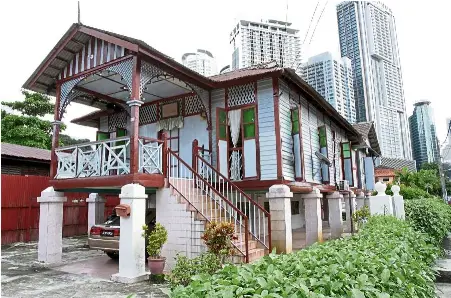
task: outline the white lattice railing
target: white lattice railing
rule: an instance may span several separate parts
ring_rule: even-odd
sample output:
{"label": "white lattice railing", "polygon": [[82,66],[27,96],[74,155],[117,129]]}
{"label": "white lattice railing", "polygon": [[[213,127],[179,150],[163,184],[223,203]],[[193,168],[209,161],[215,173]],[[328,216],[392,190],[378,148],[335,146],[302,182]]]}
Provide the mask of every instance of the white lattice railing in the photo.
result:
{"label": "white lattice railing", "polygon": [[58,165],[57,170],[56,179],[75,178],[103,176],[130,174],[130,137],[121,137],[119,138],[106,140],[61,147],[55,150]]}
{"label": "white lattice railing", "polygon": [[163,158],[162,160],[163,141],[150,138],[140,137],[139,140],[139,172],[150,174],[163,174],[162,168],[162,164]]}

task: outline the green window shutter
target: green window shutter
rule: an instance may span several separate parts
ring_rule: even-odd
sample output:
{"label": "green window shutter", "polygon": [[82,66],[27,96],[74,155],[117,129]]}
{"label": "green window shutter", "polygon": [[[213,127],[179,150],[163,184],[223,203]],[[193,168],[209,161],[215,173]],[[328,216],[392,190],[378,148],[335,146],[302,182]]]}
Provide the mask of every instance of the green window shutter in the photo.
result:
{"label": "green window shutter", "polygon": [[98,131],[96,137],[96,141],[100,141],[105,140],[110,138],[110,133],[106,132],[105,132]]}
{"label": "green window shutter", "polygon": [[117,138],[126,136],[127,134],[127,133],[126,129],[121,128],[117,128],[116,135]]}
{"label": "green window shutter", "polygon": [[219,138],[221,139],[225,139],[226,137],[226,126],[224,125],[220,125],[219,128]]}
{"label": "green window shutter", "polygon": [[347,143],[342,143],[343,157],[344,158],[351,158],[351,155],[350,146],[349,142],[345,142]]}
{"label": "green window shutter", "polygon": [[323,126],[319,128],[319,132],[320,146],[322,148],[327,147],[327,139],[326,128],[327,127]]}
{"label": "green window shutter", "polygon": [[298,134],[300,130],[299,122],[299,118],[298,109],[294,109],[296,110],[292,110],[291,113],[292,130],[292,134]]}
{"label": "green window shutter", "polygon": [[219,122],[220,124],[224,124],[225,126],[226,122],[227,115],[226,112],[224,110],[220,110],[219,113]]}
{"label": "green window shutter", "polygon": [[244,137],[247,138],[254,138],[255,136],[255,125],[253,124],[244,124]]}
{"label": "green window shutter", "polygon": [[255,115],[254,108],[249,108],[251,109],[245,109],[243,112],[243,119],[244,123],[254,123],[255,121]]}

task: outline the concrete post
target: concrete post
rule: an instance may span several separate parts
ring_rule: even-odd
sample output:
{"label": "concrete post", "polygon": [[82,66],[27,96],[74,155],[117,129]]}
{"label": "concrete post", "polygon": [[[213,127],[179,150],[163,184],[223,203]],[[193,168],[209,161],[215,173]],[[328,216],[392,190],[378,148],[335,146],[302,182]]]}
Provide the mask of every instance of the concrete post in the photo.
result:
{"label": "concrete post", "polygon": [[338,191],[333,193],[325,196],[328,201],[329,209],[329,217],[328,217],[331,235],[331,239],[341,238],[343,230],[342,211],[342,201],[343,197]]}
{"label": "concrete post", "polygon": [[121,233],[119,247],[119,273],[112,275],[111,280],[124,283],[132,283],[142,281],[148,279],[148,274],[145,270],[145,240],[142,236],[142,227],[145,223],[146,197],[145,188],[138,184],[128,184],[122,187],[120,196],[121,204],[125,204],[130,206],[130,216],[121,218],[120,225]]}
{"label": "concrete post", "polygon": [[306,234],[306,247],[316,242],[322,242],[322,230],[321,207],[321,201],[322,195],[319,189],[313,188],[313,191],[307,194],[302,194],[301,197],[304,201],[305,205]]}
{"label": "concrete post", "polygon": [[393,193],[393,202],[392,200],[393,206],[393,215],[400,219],[405,219],[404,201],[402,196],[399,194],[400,188],[398,185],[393,185],[391,188],[391,189]]}
{"label": "concrete post", "polygon": [[360,192],[356,197],[356,210],[359,210],[363,208],[365,204],[365,196],[363,192]]}
{"label": "concrete post", "polygon": [[269,188],[269,192],[265,195],[269,200],[271,215],[271,228],[272,246],[271,251],[275,246],[277,253],[288,253],[292,252],[292,236],[291,213],[291,199],[293,194],[287,185],[274,185]]}
{"label": "concrete post", "polygon": [[55,191],[51,186],[42,191],[41,196],[37,198],[37,202],[40,203],[39,233],[38,250],[38,261],[49,263],[57,263],[61,262],[62,256],[62,239],[63,217],[63,205],[67,200],[63,193]]}
{"label": "concrete post", "polygon": [[376,191],[378,192],[376,196],[370,196],[368,201],[368,205],[370,210],[370,214],[373,215],[377,214],[386,215],[393,215],[392,199],[390,195],[386,195],[385,190],[386,190],[386,186],[385,184],[381,182],[377,182],[375,186]]}
{"label": "concrete post", "polygon": [[352,214],[356,213],[355,212],[355,205],[356,197],[354,193],[355,192],[349,191],[349,193],[348,194],[344,196],[345,205],[346,217],[345,228],[347,232],[351,232],[351,224],[352,218],[351,220]]}
{"label": "concrete post", "polygon": [[105,199],[100,196],[99,194],[95,193],[91,193],[87,199],[85,200],[88,204],[88,234],[89,234],[91,227],[95,225],[96,224],[103,223],[105,219],[104,211],[105,209]]}

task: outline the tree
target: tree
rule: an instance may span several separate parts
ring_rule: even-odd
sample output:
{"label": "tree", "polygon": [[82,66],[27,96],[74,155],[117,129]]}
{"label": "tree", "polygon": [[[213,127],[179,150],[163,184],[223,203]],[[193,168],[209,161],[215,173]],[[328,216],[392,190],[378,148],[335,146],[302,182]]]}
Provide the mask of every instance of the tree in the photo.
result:
{"label": "tree", "polygon": [[[442,192],[440,179],[438,167],[438,164],[434,163],[428,163],[423,165],[419,171],[415,172],[410,172],[405,168],[397,172],[395,180],[399,181],[402,187],[406,187],[414,189],[418,189],[425,192],[430,195],[435,196],[441,196]],[[449,184],[449,179],[446,183]]]}
{"label": "tree", "polygon": [[[2,108],[1,115],[1,137],[3,142],[45,149],[51,149],[52,137],[52,126],[51,121],[40,118],[53,113],[54,105],[48,96],[38,93],[34,93],[23,91],[21,92],[25,97],[24,101],[6,102],[2,101],[2,105],[20,113],[18,114],[12,113],[7,111]],[[84,142],[88,139],[77,140],[65,135],[60,135],[60,145],[65,145],[67,141],[71,144]],[[65,129],[65,125],[61,125],[61,132]]]}

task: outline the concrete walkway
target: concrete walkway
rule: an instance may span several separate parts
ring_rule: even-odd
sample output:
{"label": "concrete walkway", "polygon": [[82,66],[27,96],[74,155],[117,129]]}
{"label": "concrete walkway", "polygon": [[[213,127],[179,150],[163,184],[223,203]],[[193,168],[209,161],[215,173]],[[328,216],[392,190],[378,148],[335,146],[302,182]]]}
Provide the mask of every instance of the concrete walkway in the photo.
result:
{"label": "concrete walkway", "polygon": [[37,243],[21,243],[11,246],[2,246],[1,267],[1,296],[14,298],[23,297],[53,297],[57,298],[78,297],[86,298],[91,297],[107,298],[126,297],[131,294],[135,294],[135,297],[167,297],[159,287],[148,282],[144,282],[128,285],[116,283],[109,280],[110,276],[118,271],[118,262],[110,259],[102,252],[86,249],[86,238],[64,238],[63,243],[63,262],[55,266],[47,266],[37,262]]}

